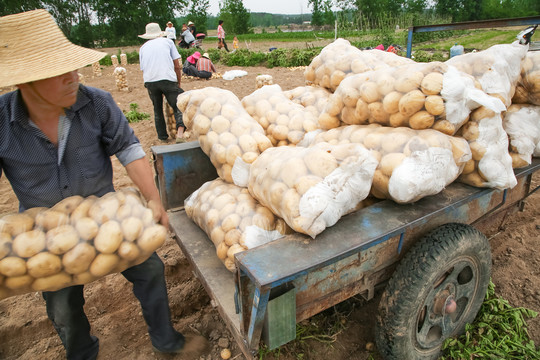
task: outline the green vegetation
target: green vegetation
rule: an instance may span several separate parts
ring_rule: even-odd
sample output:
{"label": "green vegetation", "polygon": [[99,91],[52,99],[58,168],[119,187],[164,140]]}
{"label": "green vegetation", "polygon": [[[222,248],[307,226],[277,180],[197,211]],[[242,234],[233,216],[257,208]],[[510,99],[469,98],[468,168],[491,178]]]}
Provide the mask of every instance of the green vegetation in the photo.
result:
{"label": "green vegetation", "polygon": [[130,110],[126,112],[127,111],[124,111],[124,115],[125,115],[129,123],[133,123],[148,119],[151,117],[148,113],[140,112],[138,111],[139,107],[140,106],[136,103],[130,103],[129,106],[130,106]]}
{"label": "green vegetation", "polygon": [[531,360],[540,358],[540,350],[536,349],[534,342],[530,339],[527,329],[526,318],[534,318],[539,314],[523,307],[513,308],[505,299],[495,296],[495,285],[490,282],[485,300],[476,319],[473,323],[466,326],[466,333],[459,337],[447,339],[443,346],[443,359],[472,359],[476,358],[493,359],[508,359]]}

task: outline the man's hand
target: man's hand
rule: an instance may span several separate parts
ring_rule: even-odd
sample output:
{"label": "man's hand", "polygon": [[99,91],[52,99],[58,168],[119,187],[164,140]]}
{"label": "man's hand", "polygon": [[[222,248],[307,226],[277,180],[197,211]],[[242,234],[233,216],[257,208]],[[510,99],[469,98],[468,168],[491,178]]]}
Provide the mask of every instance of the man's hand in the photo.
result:
{"label": "man's hand", "polygon": [[154,220],[169,229],[169,221],[167,212],[165,210],[162,205],[160,201],[154,200],[150,200],[147,204],[150,209],[152,210],[154,218]]}

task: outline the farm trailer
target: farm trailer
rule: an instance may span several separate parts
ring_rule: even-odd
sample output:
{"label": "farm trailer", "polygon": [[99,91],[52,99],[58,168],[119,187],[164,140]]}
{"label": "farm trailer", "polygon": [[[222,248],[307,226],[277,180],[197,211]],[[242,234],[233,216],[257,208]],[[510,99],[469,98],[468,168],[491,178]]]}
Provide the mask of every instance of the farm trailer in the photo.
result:
{"label": "farm trailer", "polygon": [[376,287],[387,286],[380,300],[376,335],[378,347],[384,357],[390,359],[436,359],[444,340],[463,331],[465,324],[474,319],[483,301],[490,278],[491,254],[488,240],[478,229],[498,228],[510,214],[523,208],[525,199],[539,188],[532,189],[532,174],[540,168],[540,159],[535,159],[530,166],[515,171],[519,182],[513,189],[501,190],[478,188],[455,182],[440,193],[404,206],[389,200],[381,201],[346,216],[313,239],[302,234],[293,234],[235,255],[236,270],[234,274],[228,271],[216,255],[216,248],[204,232],[188,218],[182,207],[185,198],[207,181],[217,178],[216,170],[196,142],[180,144],[152,147],[157,184],[176,240],[247,359],[253,359],[262,340],[271,350],[293,340],[297,323],[358,294],[368,300],[373,299]]}

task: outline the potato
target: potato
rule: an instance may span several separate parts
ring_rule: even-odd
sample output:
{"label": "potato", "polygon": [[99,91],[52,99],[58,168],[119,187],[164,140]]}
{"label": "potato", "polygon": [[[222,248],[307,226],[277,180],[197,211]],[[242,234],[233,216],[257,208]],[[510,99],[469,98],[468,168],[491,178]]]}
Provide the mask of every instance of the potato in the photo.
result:
{"label": "potato", "polygon": [[[304,157],[304,161],[311,174],[319,177],[324,178],[334,171],[338,166],[337,160],[330,154],[325,151],[319,150],[317,151],[311,151],[307,153]],[[292,182],[292,184],[288,187],[293,187],[296,182]]]}
{"label": "potato", "polygon": [[207,117],[201,114],[197,114],[199,115],[196,115],[193,121],[193,130],[196,134],[201,135],[206,135],[210,129],[211,125],[211,120]]}
{"label": "potato", "polygon": [[7,233],[12,236],[16,236],[27,231],[32,230],[34,223],[34,218],[27,214],[23,213],[19,213],[15,214],[10,214],[6,215],[0,219],[0,232]]}
{"label": "potato", "polygon": [[399,110],[399,101],[403,95],[402,93],[396,91],[392,91],[387,94],[384,98],[382,104],[383,102],[383,109],[389,114],[393,114],[398,112]]}
{"label": "potato", "polygon": [[70,275],[63,272],[50,276],[37,279],[32,283],[32,289],[35,291],[55,291],[71,285],[72,281],[71,275]]}
{"label": "potato", "polygon": [[46,244],[46,237],[44,232],[36,229],[37,230],[31,230],[21,234],[17,235],[14,239],[12,245],[12,249],[15,254],[23,258],[27,258],[32,256],[36,254],[44,249]]}
{"label": "potato", "polygon": [[424,79],[424,74],[420,71],[406,71],[399,75],[394,84],[395,89],[401,92],[406,93],[419,89],[423,79]]}
{"label": "potato", "polygon": [[10,254],[12,247],[12,239],[10,235],[9,234],[4,232],[0,232],[0,260],[9,254]]}
{"label": "potato", "polygon": [[389,114],[385,111],[382,103],[380,102],[373,102],[368,105],[368,109],[370,113],[370,117],[369,122],[371,123],[375,123],[385,125],[389,124]]}
{"label": "potato", "polygon": [[462,126],[461,130],[461,134],[466,140],[471,141],[475,141],[479,136],[479,128],[478,123],[471,121],[469,121]]}
{"label": "potato", "polygon": [[438,120],[432,125],[432,129],[443,133],[447,135],[454,135],[456,131],[456,126],[449,121],[447,120]]}
{"label": "potato", "polygon": [[[308,190],[323,180],[322,178],[315,175],[309,175],[299,178],[295,185],[296,190],[300,196],[304,195]],[[276,198],[276,203],[278,203],[277,200]],[[281,196],[280,199],[278,200],[281,200]],[[271,203],[274,204],[274,202]]]}
{"label": "potato", "polygon": [[51,210],[58,211],[62,212],[68,215],[72,213],[82,202],[85,199],[81,196],[79,195],[76,195],[65,198],[52,207]]}
{"label": "potato", "polygon": [[36,215],[42,211],[49,209],[46,207],[33,207],[35,208],[31,208],[24,211],[23,213],[30,216],[33,219],[35,219]]}
{"label": "potato", "polygon": [[245,251],[245,249],[239,244],[232,244],[234,245],[230,246],[227,252],[227,257],[232,260],[234,260],[234,256],[237,252],[238,253]]}
{"label": "potato", "polygon": [[199,111],[204,115],[209,118],[212,118],[219,114],[221,110],[221,105],[218,100],[212,97],[209,97],[202,101],[202,102],[199,107]]}
{"label": "potato", "polygon": [[371,194],[375,197],[379,199],[385,199],[389,197],[388,189],[389,177],[383,174],[380,170],[376,170],[374,173],[373,181],[372,185]]}
{"label": "potato", "polygon": [[211,121],[211,127],[212,131],[218,134],[218,135],[223,133],[229,130],[231,126],[231,122],[226,118],[222,116],[215,116]]}
{"label": "potato", "polygon": [[463,176],[464,175],[474,172],[476,163],[472,158],[466,162],[464,167],[462,171]]}
{"label": "potato", "polygon": [[113,220],[109,220],[101,225],[96,236],[94,240],[94,246],[99,252],[107,254],[114,253],[118,248],[122,241],[123,237],[122,229],[120,225],[117,221]]}
{"label": "potato", "polygon": [[89,217],[82,217],[75,222],[75,228],[80,238],[87,241],[94,239],[97,234],[99,230],[99,226],[97,222],[93,219]]}
{"label": "potato", "polygon": [[424,76],[422,80],[421,85],[421,89],[424,94],[429,95],[436,95],[440,93],[442,89],[443,85],[443,74],[436,72],[432,72]]}
{"label": "potato", "polygon": [[119,256],[115,254],[98,254],[92,262],[89,268],[89,272],[94,276],[99,277],[104,276],[110,273],[115,269],[118,264],[120,260]]}
{"label": "potato", "polygon": [[294,186],[296,179],[300,178],[300,177],[308,174],[308,170],[304,161],[300,158],[292,158],[285,162],[285,164],[281,168],[281,178],[286,185],[290,188]]}
{"label": "potato", "polygon": [[419,111],[424,107],[425,99],[425,95],[419,90],[414,90],[407,93],[400,99],[399,104],[399,112],[403,115],[409,117]]}
{"label": "potato", "polygon": [[51,253],[47,252],[42,252],[35,255],[27,260],[27,268],[28,274],[35,278],[38,278],[50,276],[60,272],[62,267],[62,263],[60,257]]}
{"label": "potato", "polygon": [[300,216],[299,207],[300,197],[298,193],[293,189],[289,189],[284,195],[283,199],[282,200],[282,207],[288,216],[292,218]]}
{"label": "potato", "polygon": [[391,153],[384,155],[381,160],[379,166],[380,171],[386,176],[390,177],[395,168],[397,168],[403,161],[406,157],[403,153]]}
{"label": "potato", "polygon": [[120,202],[116,197],[112,196],[107,196],[108,194],[99,199],[89,208],[88,215],[95,220],[98,224],[102,224],[108,221],[116,218],[116,214],[120,206]]}
{"label": "potato", "polygon": [[79,234],[73,226],[69,225],[64,225],[57,227],[50,230],[46,233],[46,242],[47,248],[51,253],[59,255],[64,253],[74,247],[79,241]]}
{"label": "potato", "polygon": [[226,233],[224,237],[224,241],[227,246],[231,246],[234,244],[239,243],[240,239],[241,239],[242,233],[239,229],[231,229]]}
{"label": "potato", "polygon": [[222,242],[218,244],[216,248],[216,253],[219,259],[224,260],[227,258],[227,254],[229,247],[230,246],[227,246],[225,242]]}
{"label": "potato", "polygon": [[70,216],[71,225],[72,224],[73,224],[79,219],[83,217],[87,217],[88,216],[88,212],[90,208],[94,203],[96,201],[97,197],[94,196],[90,196],[83,200],[73,211]]}
{"label": "potato", "polygon": [[121,227],[124,240],[131,242],[135,241],[139,237],[142,232],[143,228],[143,223],[141,219],[134,217],[128,217],[121,222]]}
{"label": "potato", "polygon": [[10,289],[15,290],[26,288],[30,286],[35,279],[32,276],[28,275],[20,275],[22,276],[18,276],[10,277],[6,278],[4,282],[4,286]]}
{"label": "potato", "polygon": [[239,226],[241,219],[241,218],[238,214],[234,213],[227,215],[223,220],[221,224],[221,227],[224,232],[227,232],[233,229],[235,229]]}
{"label": "potato", "polygon": [[424,106],[427,111],[431,114],[436,116],[439,115],[443,114],[445,111],[445,107],[443,98],[439,96],[435,95],[431,95],[426,97]]}
{"label": "potato", "polygon": [[62,258],[62,263],[66,272],[72,274],[78,274],[87,271],[90,265],[96,256],[96,251],[94,247],[87,243],[80,243],[72,249],[67,252]]}
{"label": "potato", "polygon": [[487,151],[485,147],[479,143],[475,141],[470,143],[469,144],[472,154],[472,158],[476,161],[480,161],[484,156],[486,151]]}
{"label": "potato", "polygon": [[401,113],[397,112],[398,113],[391,114],[389,118],[389,122],[390,126],[395,127],[409,126],[408,125],[409,117],[407,116],[402,115]]}
{"label": "potato", "polygon": [[364,82],[360,87],[359,92],[360,90],[360,96],[363,101],[369,104],[370,103],[377,101],[381,98],[381,95],[378,90],[377,84],[375,82],[371,82],[367,81],[369,82]]}
{"label": "potato", "polygon": [[140,256],[140,250],[136,244],[132,242],[127,241],[123,241],[120,245],[117,252],[120,257],[124,259],[129,261],[133,261],[136,259]]}
{"label": "potato", "polygon": [[26,264],[25,260],[15,256],[10,256],[0,260],[0,274],[10,277],[23,276],[27,271]]}
{"label": "potato", "polygon": [[417,130],[430,128],[434,123],[435,117],[426,111],[418,111],[409,118],[409,126],[413,129],[417,129]]}
{"label": "potato", "polygon": [[166,228],[161,225],[157,224],[148,227],[143,230],[143,232],[137,241],[137,244],[141,250],[145,253],[152,253],[162,245],[165,241],[167,237],[168,233]]}

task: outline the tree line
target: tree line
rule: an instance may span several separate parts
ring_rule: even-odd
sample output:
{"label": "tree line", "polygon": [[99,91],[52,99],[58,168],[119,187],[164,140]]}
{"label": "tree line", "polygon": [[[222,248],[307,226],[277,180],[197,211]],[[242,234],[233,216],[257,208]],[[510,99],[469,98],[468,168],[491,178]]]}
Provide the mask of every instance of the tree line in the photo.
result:
{"label": "tree line", "polygon": [[[17,0],[0,0],[0,16],[41,8],[48,10],[53,16],[62,30],[71,41],[84,47],[109,47],[141,44],[142,40],[136,36],[144,32],[145,23],[156,22],[164,28],[167,21],[172,21],[179,34],[183,22],[191,21],[196,23],[198,33],[217,28],[218,19],[224,20],[224,28],[228,34],[246,34],[253,31],[253,26],[277,26],[286,23],[300,23],[309,19],[314,26],[333,25],[337,21],[338,27],[354,30],[376,29],[401,24],[408,26],[439,22],[443,19],[452,22],[519,17],[540,15],[540,1],[536,0],[308,0],[310,14],[288,15],[252,13],[245,7],[242,0],[220,0],[218,16],[212,16],[208,13],[210,0]],[[400,23],[391,19],[403,19]]]}

